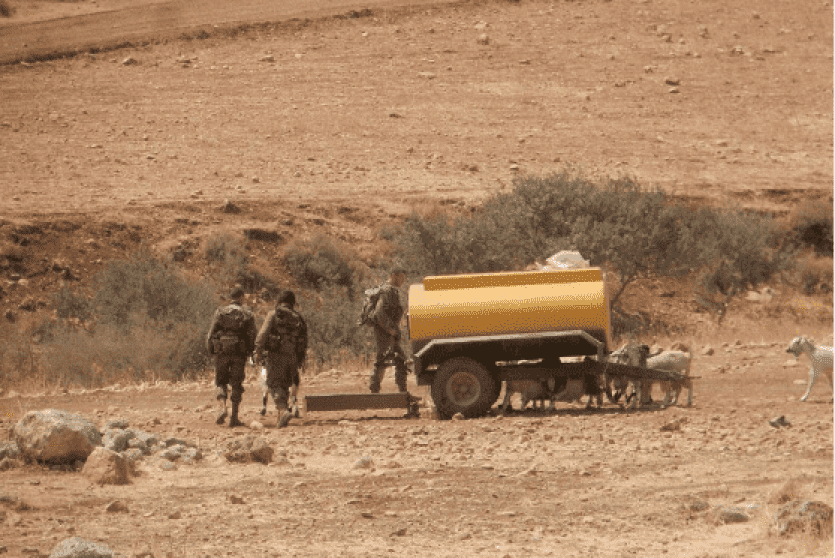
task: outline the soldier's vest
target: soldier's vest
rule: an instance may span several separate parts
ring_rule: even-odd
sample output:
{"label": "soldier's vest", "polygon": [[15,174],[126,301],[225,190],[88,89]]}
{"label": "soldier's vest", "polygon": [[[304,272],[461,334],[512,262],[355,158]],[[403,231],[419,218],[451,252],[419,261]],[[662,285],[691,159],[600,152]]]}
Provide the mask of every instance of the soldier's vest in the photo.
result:
{"label": "soldier's vest", "polygon": [[398,289],[390,284],[386,283],[381,288],[380,296],[385,297],[388,304],[388,317],[394,324],[399,324],[404,312],[403,306]]}
{"label": "soldier's vest", "polygon": [[302,327],[302,318],[296,313],[290,309],[279,306],[275,310],[266,343],[266,349],[273,353],[296,354],[298,343]]}
{"label": "soldier's vest", "polygon": [[217,328],[213,340],[215,350],[215,354],[233,355],[236,354],[241,355],[245,353],[244,338],[246,334],[246,327],[249,316],[245,310],[241,307],[236,305],[230,305],[219,309],[217,319]]}

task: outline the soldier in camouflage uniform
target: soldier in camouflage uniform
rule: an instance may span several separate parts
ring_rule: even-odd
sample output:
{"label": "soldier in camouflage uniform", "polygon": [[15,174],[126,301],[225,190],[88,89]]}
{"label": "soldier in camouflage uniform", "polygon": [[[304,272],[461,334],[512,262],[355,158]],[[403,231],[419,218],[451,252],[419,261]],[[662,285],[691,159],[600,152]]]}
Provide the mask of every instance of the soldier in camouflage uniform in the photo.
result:
{"label": "soldier in camouflage uniform", "polygon": [[227,416],[226,402],[227,398],[227,385],[231,386],[231,398],[232,407],[229,427],[242,426],[238,416],[239,407],[244,389],[242,385],[245,378],[245,367],[247,359],[254,349],[256,330],[255,320],[251,311],[242,305],[244,291],[239,287],[234,287],[230,294],[231,304],[220,308],[215,313],[207,338],[207,347],[209,354],[215,356],[215,384],[217,388],[217,397],[221,408],[217,418],[217,424],[223,424]]}
{"label": "soldier in camouflage uniform", "polygon": [[295,399],[300,381],[299,370],[304,363],[308,341],[306,321],[295,311],[295,294],[291,291],[282,291],[278,296],[276,308],[268,314],[257,336],[255,343],[255,363],[261,366],[266,351],[266,363],[267,375],[266,384],[276,406],[278,414],[278,427],[282,428],[287,425],[292,415],[290,409],[294,402],[287,402],[290,397]]}
{"label": "soldier in camouflage uniform", "polygon": [[376,306],[371,314],[370,319],[373,324],[376,350],[374,369],[370,378],[369,388],[372,393],[379,393],[387,363],[393,363],[395,367],[395,381],[400,392],[406,392],[407,371],[405,354],[400,342],[401,338],[400,322],[404,312],[400,297],[399,290],[407,280],[406,271],[401,268],[394,268],[391,272],[388,280],[381,288]]}

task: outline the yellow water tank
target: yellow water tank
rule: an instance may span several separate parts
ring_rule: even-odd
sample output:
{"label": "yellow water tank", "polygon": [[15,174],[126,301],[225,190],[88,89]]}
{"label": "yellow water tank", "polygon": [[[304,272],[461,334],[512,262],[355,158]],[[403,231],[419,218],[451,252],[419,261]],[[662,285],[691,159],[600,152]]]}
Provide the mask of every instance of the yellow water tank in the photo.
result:
{"label": "yellow water tank", "polygon": [[611,347],[609,305],[602,271],[598,268],[517,272],[426,277],[421,284],[412,285],[409,290],[409,333],[412,341],[448,338],[577,330],[582,330]]}

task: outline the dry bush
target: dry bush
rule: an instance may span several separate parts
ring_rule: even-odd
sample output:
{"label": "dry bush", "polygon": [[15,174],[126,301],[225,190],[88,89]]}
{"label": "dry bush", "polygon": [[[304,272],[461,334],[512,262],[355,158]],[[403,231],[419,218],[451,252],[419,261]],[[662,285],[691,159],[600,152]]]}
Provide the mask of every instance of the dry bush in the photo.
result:
{"label": "dry bush", "polygon": [[12,510],[17,512],[34,510],[36,508],[24,500],[17,496],[6,494],[0,496],[0,504]]}
{"label": "dry bush", "polygon": [[4,389],[16,388],[24,385],[31,386],[37,384],[40,359],[39,349],[33,341],[33,331],[40,322],[33,317],[26,316],[17,323],[10,323],[5,320],[0,320],[0,388]]}
{"label": "dry bush", "polygon": [[341,287],[345,289],[348,297],[353,297],[355,285],[357,279],[356,266],[357,257],[353,249],[346,244],[322,235],[317,235],[310,238],[304,238],[295,240],[288,245],[282,259],[287,270],[299,285],[318,290],[329,287]]}
{"label": "dry bush", "polygon": [[357,325],[363,301],[355,294],[349,295],[348,289],[334,286],[325,286],[318,292],[303,291],[297,294],[299,310],[307,322],[309,337],[309,345],[315,365],[319,367],[328,367],[336,365],[343,361],[354,359],[366,354],[371,350],[371,334],[368,327]]}
{"label": "dry bush", "polygon": [[0,388],[23,387],[27,389],[54,387],[98,387],[115,382],[137,382],[153,377],[174,380],[193,378],[204,370],[209,361],[205,346],[205,336],[217,304],[217,298],[210,284],[184,276],[176,265],[160,259],[148,250],[140,250],[129,259],[112,261],[92,281],[93,296],[88,298],[66,289],[59,291],[55,298],[58,318],[24,315],[16,324],[0,321]]}
{"label": "dry bush", "polygon": [[182,324],[166,332],[160,332],[152,322],[133,327],[129,332],[111,325],[101,325],[91,332],[81,329],[63,328],[51,343],[43,347],[41,373],[44,384],[49,386],[95,388],[116,383],[133,383],[152,380],[165,380],[176,381],[195,378],[206,365],[206,359],[201,357],[193,363],[188,360],[203,351],[205,331],[194,332],[189,324]]}
{"label": "dry bush", "polygon": [[[807,480],[801,477],[795,477],[787,481],[769,493],[766,499],[767,504],[763,512],[764,524],[764,536],[798,537],[805,541],[804,548],[818,550],[826,539],[832,539],[833,534],[832,507],[827,497],[821,497],[817,492],[813,481]],[[785,533],[780,533],[781,523],[791,516],[790,511],[794,511],[804,502],[810,502],[808,511],[813,512],[802,518],[794,518],[788,523],[784,525]]]}
{"label": "dry bush", "polygon": [[788,480],[782,485],[770,493],[767,500],[767,503],[773,505],[782,505],[790,501],[802,498],[805,491],[804,482],[797,478]]}
{"label": "dry bush", "polygon": [[235,283],[242,274],[247,270],[248,259],[244,236],[230,231],[221,231],[210,236],[205,240],[203,250],[205,258],[211,267],[216,279],[222,284]]}
{"label": "dry bush", "polygon": [[791,216],[789,224],[794,241],[798,244],[805,247],[811,247],[817,254],[832,257],[833,253],[833,203],[831,198],[827,200],[808,200],[799,205]]}
{"label": "dry bush", "polygon": [[0,0],[0,17],[10,17],[14,15],[15,9],[9,4],[8,0]]}

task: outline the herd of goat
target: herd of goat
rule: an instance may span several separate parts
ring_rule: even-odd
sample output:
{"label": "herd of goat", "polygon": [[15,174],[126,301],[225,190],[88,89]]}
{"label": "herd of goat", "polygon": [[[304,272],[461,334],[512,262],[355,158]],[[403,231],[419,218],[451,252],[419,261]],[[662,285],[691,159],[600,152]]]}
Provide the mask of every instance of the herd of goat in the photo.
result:
{"label": "herd of goat", "polygon": [[[525,380],[514,380],[506,382],[505,395],[501,407],[502,411],[512,410],[511,397],[514,393],[520,394],[523,411],[532,402],[544,408],[546,401],[549,409],[553,409],[556,402],[581,402],[583,395],[588,397],[586,408],[590,408],[594,400],[601,407],[603,392],[616,401],[623,394],[629,408],[649,403],[653,384],[658,383],[665,394],[661,406],[676,405],[682,389],[687,388],[687,406],[692,405],[693,397],[692,378],[690,373],[693,353],[685,347],[653,354],[647,345],[631,346],[624,346],[609,355],[609,362],[626,364],[635,359],[649,369],[674,373],[680,381],[645,380],[632,382],[620,377],[600,378],[592,373],[576,378],[552,378],[547,381]],[[807,392],[799,400],[806,401],[818,376],[823,372],[828,378],[831,390],[833,383],[833,347],[816,345],[812,340],[797,336],[790,344],[786,352],[798,358],[805,353],[811,362]],[[629,353],[637,351],[637,355]]]}

